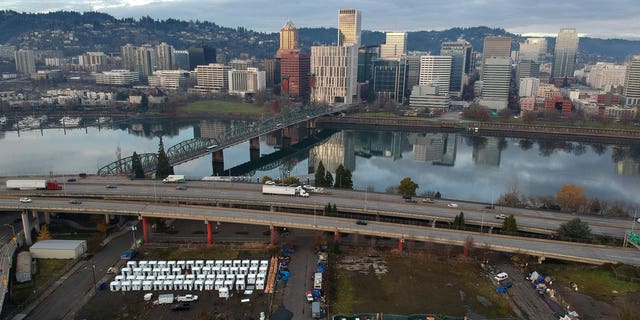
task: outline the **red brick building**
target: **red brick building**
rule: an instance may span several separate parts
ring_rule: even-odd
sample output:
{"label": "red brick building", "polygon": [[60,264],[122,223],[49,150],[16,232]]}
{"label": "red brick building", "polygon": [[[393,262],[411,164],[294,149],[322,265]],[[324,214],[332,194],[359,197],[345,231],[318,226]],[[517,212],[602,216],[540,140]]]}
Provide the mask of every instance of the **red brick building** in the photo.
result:
{"label": "red brick building", "polygon": [[292,50],[292,51],[280,53],[280,66],[281,88],[281,95],[287,94],[291,97],[303,100],[308,100],[310,95],[310,85],[309,81],[310,73],[310,56],[307,54],[303,54],[296,50]]}
{"label": "red brick building", "polygon": [[560,112],[562,116],[566,116],[572,113],[573,107],[572,103],[570,99],[566,99],[561,96],[555,96],[545,101],[545,110],[552,109],[554,109]]}

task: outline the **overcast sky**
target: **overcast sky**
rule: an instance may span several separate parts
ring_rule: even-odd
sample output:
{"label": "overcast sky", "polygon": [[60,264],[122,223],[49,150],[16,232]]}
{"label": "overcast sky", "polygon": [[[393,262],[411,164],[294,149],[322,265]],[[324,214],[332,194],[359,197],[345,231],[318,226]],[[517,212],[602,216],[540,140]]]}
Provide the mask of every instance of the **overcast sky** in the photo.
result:
{"label": "overcast sky", "polygon": [[362,11],[362,28],[366,30],[396,31],[440,30],[456,27],[486,26],[503,28],[514,33],[555,35],[560,28],[576,28],[579,34],[593,37],[610,38],[629,38],[640,39],[640,2],[636,0],[465,0],[458,1],[406,0],[359,0],[351,1],[329,0],[292,0],[288,1],[270,0],[54,0],[1,0],[0,9],[8,9],[23,12],[41,12],[67,10],[83,12],[91,10],[108,13],[118,18],[127,17],[137,18],[148,15],[156,19],[208,20],[225,27],[236,27],[240,26],[259,31],[277,32],[287,19],[292,19],[297,27],[337,27],[337,9],[352,7]]}

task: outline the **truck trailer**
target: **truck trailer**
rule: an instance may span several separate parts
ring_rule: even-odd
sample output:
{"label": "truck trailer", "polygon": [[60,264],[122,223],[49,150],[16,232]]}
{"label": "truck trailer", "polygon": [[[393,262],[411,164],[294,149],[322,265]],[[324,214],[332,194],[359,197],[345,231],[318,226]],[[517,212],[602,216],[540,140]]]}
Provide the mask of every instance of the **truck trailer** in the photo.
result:
{"label": "truck trailer", "polygon": [[262,194],[285,195],[292,196],[309,197],[309,193],[306,192],[302,187],[298,186],[297,187],[283,186],[264,184],[262,187]]}
{"label": "truck trailer", "polygon": [[184,183],[185,181],[185,176],[183,175],[170,175],[161,181],[164,183]]}
{"label": "truck trailer", "polygon": [[62,190],[62,186],[55,181],[47,180],[6,180],[6,189],[31,190],[35,189],[40,190]]}

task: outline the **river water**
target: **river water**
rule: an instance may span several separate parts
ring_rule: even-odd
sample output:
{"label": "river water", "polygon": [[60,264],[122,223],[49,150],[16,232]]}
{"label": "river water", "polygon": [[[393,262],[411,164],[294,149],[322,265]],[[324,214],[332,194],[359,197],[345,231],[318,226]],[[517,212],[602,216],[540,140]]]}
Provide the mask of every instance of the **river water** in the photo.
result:
{"label": "river water", "polygon": [[[313,178],[313,172],[320,160],[331,173],[341,164],[353,172],[354,189],[382,192],[398,183],[403,177],[409,177],[419,185],[418,194],[430,191],[439,191],[444,197],[487,202],[495,201],[504,191],[514,188],[527,195],[555,195],[561,186],[569,183],[582,186],[589,196],[611,201],[622,200],[628,204],[637,205],[640,192],[640,144],[590,144],[554,139],[533,141],[507,137],[503,138],[447,133],[432,133],[340,130],[336,127],[337,132],[305,153],[262,169],[258,168],[250,172],[254,180],[267,175],[272,177],[297,176],[303,181]],[[157,152],[161,134],[166,149],[178,142],[196,137],[213,137],[234,125],[234,121],[188,121],[183,123],[157,122],[129,123],[107,128],[48,129],[25,131],[0,131],[0,176],[94,173],[101,167],[121,157],[128,157],[135,151],[139,153]],[[175,167],[176,174],[183,174],[192,179],[198,179],[212,174],[211,156],[205,156]],[[224,167],[228,169],[249,161],[249,142],[224,149]],[[263,136],[260,140],[260,154],[269,154],[279,149],[277,136]]]}

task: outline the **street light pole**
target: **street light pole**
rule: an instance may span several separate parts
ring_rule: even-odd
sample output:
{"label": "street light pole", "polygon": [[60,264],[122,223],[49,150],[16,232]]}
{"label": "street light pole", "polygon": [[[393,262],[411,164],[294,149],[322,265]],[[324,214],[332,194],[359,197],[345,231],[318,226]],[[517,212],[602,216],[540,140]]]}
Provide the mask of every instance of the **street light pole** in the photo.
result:
{"label": "street light pole", "polygon": [[97,285],[96,281],[95,272],[96,265],[94,263],[92,266],[93,281],[94,285],[94,290],[97,290]]}
{"label": "street light pole", "polygon": [[131,227],[133,238],[134,248],[138,249],[137,248],[137,242],[135,234],[135,232],[137,229],[135,225]]}

